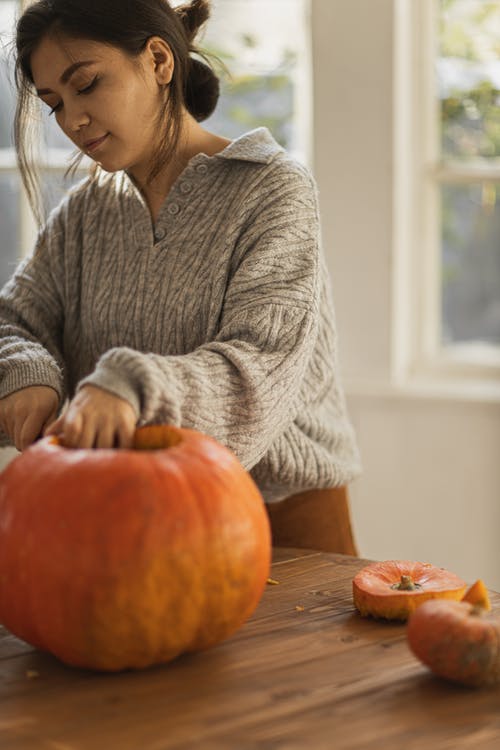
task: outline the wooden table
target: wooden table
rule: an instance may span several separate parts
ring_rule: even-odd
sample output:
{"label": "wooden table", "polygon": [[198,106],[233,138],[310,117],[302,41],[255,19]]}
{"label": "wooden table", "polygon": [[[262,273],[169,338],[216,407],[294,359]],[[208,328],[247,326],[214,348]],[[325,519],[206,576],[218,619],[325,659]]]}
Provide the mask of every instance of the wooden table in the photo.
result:
{"label": "wooden table", "polygon": [[[40,653],[0,630],[0,749],[5,750],[293,750],[367,750],[459,750],[500,749],[500,688],[473,690],[449,684],[431,675],[411,654],[405,642],[405,625],[382,623],[359,617],[352,607],[351,582],[354,575],[367,561],[338,555],[294,550],[276,550],[271,576],[280,584],[268,585],[256,613],[237,634],[211,651],[185,656],[168,665],[139,672],[105,675],[67,668],[48,655]],[[500,595],[493,595],[494,608],[500,612]]]}

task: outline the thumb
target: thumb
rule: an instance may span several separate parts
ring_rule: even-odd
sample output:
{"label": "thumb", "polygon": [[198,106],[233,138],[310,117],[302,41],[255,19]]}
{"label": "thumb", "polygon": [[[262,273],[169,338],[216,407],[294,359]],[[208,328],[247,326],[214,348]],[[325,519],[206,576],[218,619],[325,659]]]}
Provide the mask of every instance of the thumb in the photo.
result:
{"label": "thumb", "polygon": [[62,428],[63,418],[61,415],[58,419],[53,420],[57,413],[55,409],[49,416],[47,420],[43,429],[43,436],[56,435],[60,433]]}

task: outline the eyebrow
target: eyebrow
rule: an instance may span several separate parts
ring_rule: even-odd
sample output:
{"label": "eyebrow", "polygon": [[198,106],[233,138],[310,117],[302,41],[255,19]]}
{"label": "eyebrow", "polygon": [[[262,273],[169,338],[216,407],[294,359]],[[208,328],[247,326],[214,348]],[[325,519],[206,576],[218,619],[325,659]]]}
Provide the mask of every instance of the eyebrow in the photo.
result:
{"label": "eyebrow", "polygon": [[[62,74],[59,80],[59,82],[63,84],[67,82],[76,71],[83,66],[87,66],[93,63],[95,61],[90,60],[84,61],[76,62],[69,66]],[[38,96],[53,93],[50,89],[37,89],[36,92]]]}

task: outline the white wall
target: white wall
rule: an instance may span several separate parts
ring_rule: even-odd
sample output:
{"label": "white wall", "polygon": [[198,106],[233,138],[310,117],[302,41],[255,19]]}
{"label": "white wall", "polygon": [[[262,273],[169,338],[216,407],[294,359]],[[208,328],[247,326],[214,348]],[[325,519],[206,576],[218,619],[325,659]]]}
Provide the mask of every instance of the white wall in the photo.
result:
{"label": "white wall", "polygon": [[393,235],[393,111],[394,7],[400,0],[312,0],[314,73],[314,169],[320,192],[324,240],[331,272],[340,336],[340,353],[346,391],[363,458],[364,474],[351,488],[354,524],[361,555],[378,559],[418,559],[445,566],[471,582],[481,576],[487,585],[500,591],[500,402],[478,396],[466,399],[431,388],[419,391],[394,387],[392,380],[392,290],[394,262],[398,251]]}

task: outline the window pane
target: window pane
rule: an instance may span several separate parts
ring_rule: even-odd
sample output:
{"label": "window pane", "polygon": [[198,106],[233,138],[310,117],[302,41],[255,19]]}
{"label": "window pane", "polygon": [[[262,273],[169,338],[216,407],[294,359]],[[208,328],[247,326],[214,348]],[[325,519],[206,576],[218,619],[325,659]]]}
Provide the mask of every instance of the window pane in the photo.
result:
{"label": "window pane", "polygon": [[19,225],[20,221],[19,210],[19,200],[20,182],[17,175],[9,173],[0,173],[0,214],[2,218],[0,236],[0,285],[3,286],[13,273],[21,255]]}
{"label": "window pane", "polygon": [[45,147],[63,149],[68,151],[68,153],[73,153],[76,149],[75,145],[69,140],[58,125],[54,116],[49,114],[51,110],[46,106],[42,104],[42,141]]}
{"label": "window pane", "polygon": [[441,104],[442,140],[442,151],[444,156],[464,159],[477,158],[500,158],[500,2],[488,2],[484,0],[440,0],[440,12],[439,55],[437,62],[438,87]]}
{"label": "window pane", "polygon": [[44,170],[41,175],[42,185],[42,193],[47,212],[58,205],[70,187],[83,179],[86,175],[86,171],[79,171],[73,176],[66,178],[64,171],[54,170]]}
{"label": "window pane", "polygon": [[10,42],[15,21],[16,7],[17,3],[6,0],[0,0],[0,148],[7,148],[12,146],[12,124],[15,105],[15,100],[13,87],[12,68],[13,59],[10,53]]}
{"label": "window pane", "polygon": [[[12,40],[17,13],[18,3],[14,0],[0,0],[0,148],[12,147],[12,125],[14,117],[15,103],[15,95],[13,71],[14,58],[13,53]],[[42,120],[42,134],[44,145],[53,148],[60,148],[72,151],[74,147],[70,140],[62,133],[53,116],[49,116],[50,108],[41,104]]]}
{"label": "window pane", "polygon": [[206,36],[201,45],[218,56],[228,69],[229,76],[222,74],[220,99],[215,112],[207,122],[208,127],[227,137],[234,138],[251,129],[263,125],[268,127],[274,136],[283,146],[299,155],[307,152],[303,122],[307,117],[307,95],[301,86],[307,85],[307,0],[216,0]]}
{"label": "window pane", "polygon": [[[13,273],[22,256],[23,252],[30,251],[31,247],[21,248],[20,219],[20,192],[21,186],[19,176],[14,173],[6,172],[0,174],[0,211],[1,221],[0,244],[0,286],[3,286]],[[63,173],[51,171],[41,174],[43,196],[49,209],[57,205],[69,187],[82,179],[85,173],[80,172],[71,179],[65,179]]]}
{"label": "window pane", "polygon": [[482,184],[468,185],[449,185],[442,188],[443,233],[442,240],[442,294],[443,344],[475,341],[500,345],[500,203],[500,185]]}
{"label": "window pane", "polygon": [[[20,181],[17,174],[9,171],[0,172],[0,286],[4,285],[15,269],[21,256],[20,217]],[[11,52],[12,31],[14,26],[17,10],[17,2],[6,0],[0,0],[0,149],[12,149],[12,125],[15,106],[15,99],[13,81],[13,58]]]}

